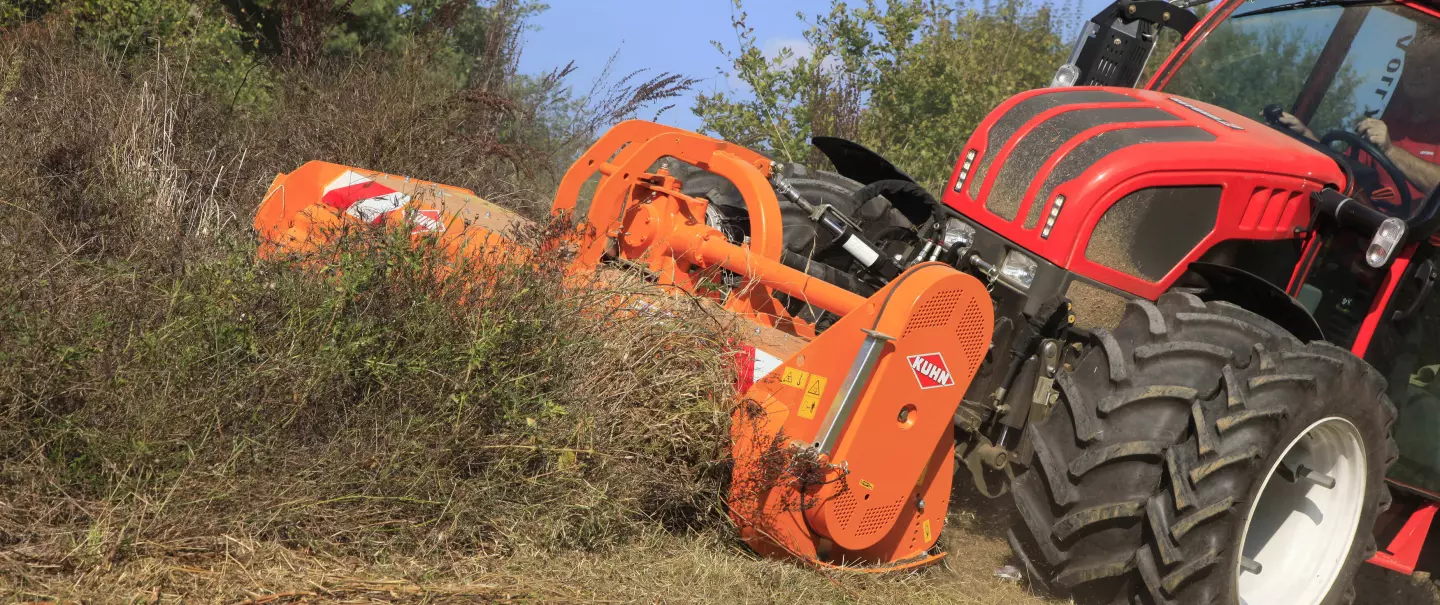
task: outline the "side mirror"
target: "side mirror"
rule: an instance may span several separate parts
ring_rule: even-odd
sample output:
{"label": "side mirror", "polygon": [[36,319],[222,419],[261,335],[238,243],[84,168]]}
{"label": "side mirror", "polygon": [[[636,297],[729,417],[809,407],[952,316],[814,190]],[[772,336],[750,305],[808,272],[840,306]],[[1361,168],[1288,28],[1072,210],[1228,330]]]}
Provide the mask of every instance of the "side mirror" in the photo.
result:
{"label": "side mirror", "polygon": [[1188,9],[1160,0],[1117,0],[1087,22],[1067,63],[1059,67],[1050,87],[1094,86],[1136,87],[1152,52],[1160,29],[1165,26],[1186,36],[1198,22],[1198,17]]}

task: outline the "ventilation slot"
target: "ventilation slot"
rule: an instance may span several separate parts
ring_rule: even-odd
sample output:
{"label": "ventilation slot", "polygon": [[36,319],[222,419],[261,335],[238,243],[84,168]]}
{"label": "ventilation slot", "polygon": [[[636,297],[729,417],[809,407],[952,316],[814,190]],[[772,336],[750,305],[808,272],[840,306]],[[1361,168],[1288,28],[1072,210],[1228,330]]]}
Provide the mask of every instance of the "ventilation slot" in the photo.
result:
{"label": "ventilation slot", "polygon": [[954,307],[959,303],[963,296],[963,290],[956,289],[939,293],[931,298],[918,308],[916,312],[911,316],[902,333],[902,337],[907,336],[918,330],[945,326],[950,320]]}
{"label": "ventilation slot", "polygon": [[871,508],[863,516],[855,532],[856,537],[864,537],[872,535],[888,527],[890,520],[894,518],[905,503],[905,499],[901,498],[892,505],[881,508]]}
{"label": "ventilation slot", "polygon": [[956,329],[956,337],[964,353],[964,361],[967,365],[961,375],[969,375],[976,371],[985,354],[988,350],[989,343],[984,337],[985,325],[983,320],[984,316],[978,299],[971,298],[967,304]]}
{"label": "ventilation slot", "polygon": [[847,487],[843,492],[834,497],[834,517],[837,527],[843,531],[848,527],[858,502],[852,490]]}
{"label": "ventilation slot", "polygon": [[1295,213],[1299,211],[1304,197],[1302,192],[1262,187],[1257,187],[1252,193],[1238,227],[1244,231],[1271,231],[1282,232],[1287,230],[1281,226],[1291,223]]}

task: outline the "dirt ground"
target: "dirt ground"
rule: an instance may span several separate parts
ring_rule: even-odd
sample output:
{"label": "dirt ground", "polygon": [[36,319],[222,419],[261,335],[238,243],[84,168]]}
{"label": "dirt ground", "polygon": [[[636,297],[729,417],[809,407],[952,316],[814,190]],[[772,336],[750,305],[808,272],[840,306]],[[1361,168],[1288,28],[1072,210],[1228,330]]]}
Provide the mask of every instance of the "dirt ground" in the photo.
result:
{"label": "dirt ground", "polygon": [[[340,604],[399,603],[449,604],[507,602],[534,603],[904,603],[964,605],[1063,605],[1071,601],[1036,596],[1021,582],[998,577],[996,571],[1012,563],[1004,538],[1005,500],[993,502],[959,501],[942,543],[951,555],[931,568],[891,575],[826,572],[754,557],[729,536],[654,534],[609,552],[550,555],[523,552],[507,557],[474,557],[452,560],[446,568],[436,568],[433,561],[398,559],[379,565],[331,558],[225,536],[216,536],[217,547],[194,553],[177,551],[108,568],[63,570],[40,567],[27,570],[27,588],[0,587],[0,601],[11,603],[71,602],[97,603]],[[1357,583],[1358,605],[1403,605],[1440,603],[1440,595],[1424,573],[1411,578],[1366,565]],[[21,557],[3,556],[0,565],[15,571],[27,564]]]}
{"label": "dirt ground", "polygon": [[1421,572],[1412,577],[1408,577],[1371,565],[1366,565],[1362,569],[1356,582],[1356,605],[1383,605],[1387,604],[1422,605],[1440,603],[1440,587],[1431,581],[1430,574]]}

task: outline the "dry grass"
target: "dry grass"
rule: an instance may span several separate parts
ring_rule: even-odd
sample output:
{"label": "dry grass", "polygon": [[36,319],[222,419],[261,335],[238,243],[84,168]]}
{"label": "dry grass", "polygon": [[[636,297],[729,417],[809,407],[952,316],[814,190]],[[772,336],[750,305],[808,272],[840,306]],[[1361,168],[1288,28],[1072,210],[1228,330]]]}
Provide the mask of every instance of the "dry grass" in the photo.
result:
{"label": "dry grass", "polygon": [[444,560],[397,558],[380,563],[343,557],[324,557],[283,548],[271,543],[221,538],[212,551],[132,560],[104,572],[79,576],[32,570],[33,587],[14,598],[62,600],[84,598],[102,602],[293,603],[476,603],[500,601],[563,603],[644,602],[687,603],[746,603],[889,602],[1006,605],[1065,603],[1030,595],[1022,584],[994,577],[994,570],[1009,563],[1005,542],[982,527],[974,512],[959,511],[952,519],[958,524],[941,539],[953,555],[937,566],[905,574],[871,575],[820,571],[753,557],[725,535],[712,532],[688,535],[652,531],[630,542],[625,548],[600,551],[534,551],[502,557],[459,556]]}
{"label": "dry grass", "polygon": [[[522,208],[532,207],[554,166],[532,139],[548,127],[524,121],[524,102],[429,80],[423,57],[380,57],[358,65],[319,65],[282,73],[274,106],[252,115],[194,90],[183,56],[157,55],[137,62],[111,61],[58,23],[36,23],[0,39],[0,302],[0,594],[13,599],[35,592],[111,602],[125,586],[148,585],[170,567],[219,566],[220,578],[185,599],[225,599],[278,565],[391,565],[444,568],[448,561],[531,552],[604,551],[653,531],[704,532],[723,526],[718,499],[727,470],[723,444],[731,382],[722,351],[727,335],[704,316],[668,318],[612,314],[605,302],[643,285],[611,282],[603,288],[560,285],[561,258],[540,258],[535,265],[443,268],[435,251],[391,233],[352,232],[326,257],[257,262],[246,223],[272,174],[318,157],[470,186]],[[537,244],[554,233],[530,233]]]}

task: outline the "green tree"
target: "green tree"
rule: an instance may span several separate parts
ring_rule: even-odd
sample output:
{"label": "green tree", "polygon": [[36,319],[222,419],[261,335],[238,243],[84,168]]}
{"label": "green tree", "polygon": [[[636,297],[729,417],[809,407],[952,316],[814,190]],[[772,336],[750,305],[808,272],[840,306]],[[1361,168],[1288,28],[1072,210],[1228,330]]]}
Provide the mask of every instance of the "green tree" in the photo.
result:
{"label": "green tree", "polygon": [[[0,0],[0,28],[7,29],[32,21],[50,17],[62,20],[75,28],[76,35],[106,56],[129,60],[148,57],[158,50],[178,59],[176,68],[193,75],[197,84],[205,91],[245,104],[256,104],[266,100],[268,74],[255,58],[256,41],[226,14],[218,3],[183,0]],[[242,86],[248,81],[256,85]]]}
{"label": "green tree", "polygon": [[784,160],[824,164],[807,143],[812,134],[852,137],[879,151],[928,186],[938,188],[952,171],[958,150],[978,122],[998,103],[1019,91],[1046,85],[1069,48],[1060,30],[1072,14],[1048,4],[1032,5],[1023,0],[1001,0],[998,4],[983,6],[927,0],[864,1],[858,8],[834,0],[828,13],[815,16],[804,34],[808,49],[785,49],[766,57],[738,1],[733,25],[740,39],[736,48],[714,43],[731,63],[721,74],[745,82],[745,92],[699,94],[694,110],[706,132],[755,147]]}

